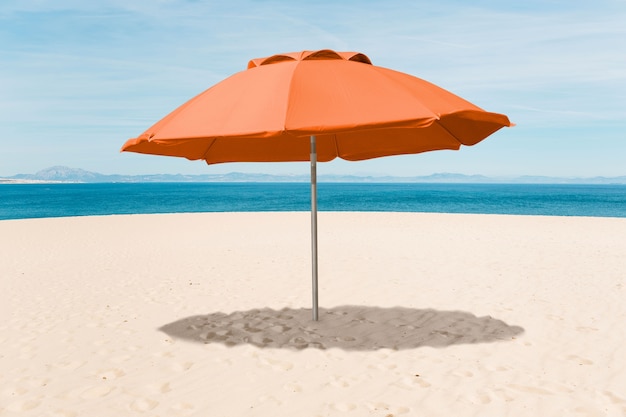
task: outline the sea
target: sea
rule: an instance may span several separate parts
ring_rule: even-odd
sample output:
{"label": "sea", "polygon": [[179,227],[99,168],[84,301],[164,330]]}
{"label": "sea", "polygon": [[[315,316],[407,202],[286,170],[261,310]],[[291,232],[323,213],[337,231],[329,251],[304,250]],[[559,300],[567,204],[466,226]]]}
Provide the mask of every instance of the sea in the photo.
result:
{"label": "sea", "polygon": [[[57,217],[129,214],[220,212],[310,211],[310,183],[235,183],[203,182],[199,183],[108,183],[0,184],[0,220]],[[318,183],[318,211],[409,212],[567,216],[626,217],[626,185],[524,184],[343,183]]]}

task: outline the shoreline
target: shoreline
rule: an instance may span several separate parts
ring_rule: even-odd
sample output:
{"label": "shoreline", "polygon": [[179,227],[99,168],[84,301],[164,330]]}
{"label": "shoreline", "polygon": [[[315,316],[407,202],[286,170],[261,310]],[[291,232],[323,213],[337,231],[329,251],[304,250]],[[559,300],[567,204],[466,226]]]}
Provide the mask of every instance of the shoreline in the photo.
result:
{"label": "shoreline", "polygon": [[[94,219],[116,217],[138,217],[179,216],[202,215],[253,215],[264,214],[290,215],[294,214],[307,216],[307,220],[310,224],[311,211],[216,211],[214,212],[179,212],[145,213],[126,213],[73,215],[69,216],[15,218],[0,219],[0,224],[10,222],[49,221],[57,221],[65,219]],[[455,213],[433,212],[404,212],[382,211],[318,211],[318,216],[322,215],[345,214],[366,215],[370,214],[375,215],[415,215],[456,216],[485,217],[524,218],[551,219],[579,219],[583,220],[587,219],[591,220],[600,219],[626,221],[626,217],[613,216],[569,215],[522,214],[492,213]]]}
{"label": "shoreline", "polygon": [[0,367],[0,413],[77,415],[229,415],[233,416],[308,415],[318,416],[363,415],[502,416],[536,414],[555,417],[563,414],[616,415],[626,412],[626,331],[624,327],[626,284],[626,218],[415,213],[319,212],[320,322],[310,322],[310,214],[306,212],[216,213],[89,216],[0,221],[0,291],[3,295]]}
{"label": "shoreline", "polygon": [[[338,214],[341,215],[366,215],[370,214],[375,215],[387,215],[392,216],[399,215],[432,216],[454,216],[487,217],[491,216],[496,217],[551,219],[600,219],[626,221],[626,216],[575,215],[551,214],[528,214],[506,213],[473,213],[451,212],[424,212],[402,211],[375,211],[369,210],[365,211],[351,210],[318,210],[318,216],[323,214],[325,216]],[[311,213],[310,210],[295,210],[273,211],[268,210],[266,211],[219,211],[197,212],[165,212],[143,213],[119,213],[101,214],[67,215],[44,217],[0,218],[0,225],[4,222],[37,221],[71,219],[120,217],[161,216],[194,216],[227,215],[265,215],[269,214],[276,215],[304,215],[310,217]]]}

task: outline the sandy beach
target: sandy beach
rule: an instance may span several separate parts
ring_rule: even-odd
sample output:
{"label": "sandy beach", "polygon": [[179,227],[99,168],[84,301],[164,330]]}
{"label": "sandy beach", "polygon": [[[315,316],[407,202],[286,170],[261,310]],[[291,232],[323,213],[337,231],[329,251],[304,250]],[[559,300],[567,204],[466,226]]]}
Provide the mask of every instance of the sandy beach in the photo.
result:
{"label": "sandy beach", "polygon": [[88,217],[0,221],[0,416],[381,416],[626,416],[626,219],[608,218],[387,213],[319,213],[320,322],[311,322],[310,243],[309,213],[225,213]]}

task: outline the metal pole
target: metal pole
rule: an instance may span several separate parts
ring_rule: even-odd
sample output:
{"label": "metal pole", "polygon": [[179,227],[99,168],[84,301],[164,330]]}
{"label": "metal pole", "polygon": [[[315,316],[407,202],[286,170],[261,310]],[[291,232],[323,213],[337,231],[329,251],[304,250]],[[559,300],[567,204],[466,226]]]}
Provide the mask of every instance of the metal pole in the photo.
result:
{"label": "metal pole", "polygon": [[311,222],[312,256],[312,291],[313,295],[312,304],[312,317],[313,321],[318,321],[318,268],[317,245],[317,177],[316,164],[317,160],[316,145],[316,137],[312,135],[310,138],[311,140],[311,151],[310,155],[311,171]]}

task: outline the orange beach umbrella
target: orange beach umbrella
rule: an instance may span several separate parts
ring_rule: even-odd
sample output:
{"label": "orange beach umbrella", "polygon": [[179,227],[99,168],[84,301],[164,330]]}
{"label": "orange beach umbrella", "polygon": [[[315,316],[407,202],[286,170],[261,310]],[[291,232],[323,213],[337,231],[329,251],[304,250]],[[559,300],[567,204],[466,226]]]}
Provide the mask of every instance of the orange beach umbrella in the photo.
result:
{"label": "orange beach umbrella", "polygon": [[234,74],[183,104],[136,138],[127,140],[121,151],[183,157],[193,160],[204,159],[208,164],[235,162],[311,161],[313,317],[317,321],[317,235],[316,162],[339,158],[354,161],[392,155],[411,154],[444,149],[459,149],[461,145],[474,145],[501,128],[512,125],[506,115],[488,112],[457,96],[426,81],[404,73],[373,65],[368,57],[361,53],[321,50],[281,54],[249,61],[247,70]]}

